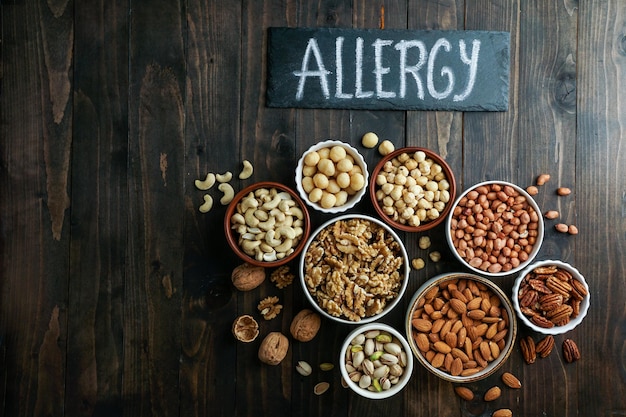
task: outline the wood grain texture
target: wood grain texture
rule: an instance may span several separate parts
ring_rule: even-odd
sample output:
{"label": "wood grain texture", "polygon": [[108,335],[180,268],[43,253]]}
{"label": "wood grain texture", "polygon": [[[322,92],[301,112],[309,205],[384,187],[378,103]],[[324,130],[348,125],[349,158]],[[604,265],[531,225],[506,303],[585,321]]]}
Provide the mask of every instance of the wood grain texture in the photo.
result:
{"label": "wood grain texture", "polygon": [[[623,148],[626,123],[626,5],[620,0],[558,1],[434,0],[369,2],[361,0],[281,1],[49,0],[3,1],[0,14],[0,417],[95,416],[358,416],[403,415],[490,416],[496,408],[509,408],[518,416],[618,416],[626,414],[626,319],[623,308],[626,240],[626,155]],[[500,179],[528,186],[541,172],[552,175],[535,199],[543,210],[559,210],[559,221],[578,226],[579,236],[557,234],[550,220],[539,259],[556,258],[570,262],[586,276],[591,288],[591,309],[581,327],[557,338],[552,355],[527,366],[516,347],[501,371],[513,372],[523,383],[520,390],[505,389],[498,373],[468,386],[477,398],[468,402],[458,399],[453,386],[417,366],[404,392],[384,401],[365,400],[341,386],[339,369],[320,371],[320,362],[338,363],[338,348],[352,327],[324,320],[316,338],[305,343],[292,340],[286,359],[277,366],[262,365],[256,356],[261,339],[272,330],[288,335],[292,316],[308,306],[298,282],[280,290],[269,280],[250,292],[238,292],[229,281],[232,268],[241,263],[227,246],[223,231],[224,207],[217,187],[201,192],[193,184],[208,173],[232,172],[235,191],[259,180],[279,181],[293,187],[296,161],[310,145],[329,138],[346,141],[361,151],[371,169],[381,157],[376,150],[360,146],[361,135],[370,130],[400,146],[424,146],[442,153],[455,172],[460,189],[486,179]],[[511,32],[510,111],[496,113],[273,109],[265,106],[267,29],[272,26],[307,27],[378,28],[502,30]],[[401,330],[409,296],[432,275],[460,269],[446,244],[442,226],[429,232],[431,248],[419,249],[417,234],[400,233],[411,257],[424,257],[427,268],[412,273],[403,305],[381,320]],[[251,314],[259,321],[261,336],[251,344],[238,343],[231,335],[232,322],[240,314]],[[263,320],[257,309],[258,301],[274,294],[284,307],[277,319]],[[566,336],[576,341],[583,355],[579,362],[566,364],[559,348]],[[249,180],[237,179],[244,158],[252,162],[256,171]],[[315,370],[306,378],[294,371],[298,360],[308,361]],[[197,211],[206,192],[217,202],[208,214]],[[492,403],[481,398],[495,384],[502,388],[502,396]],[[319,397],[312,392],[319,381],[330,382],[330,389]],[[365,198],[354,211],[373,214],[371,203]],[[572,188],[570,197],[558,197],[554,191],[559,185]],[[498,279],[499,285],[509,293],[514,277]],[[314,227],[331,217],[314,211]],[[437,250],[443,255],[440,262],[429,261],[428,253]],[[522,326],[518,337],[541,337]]]}

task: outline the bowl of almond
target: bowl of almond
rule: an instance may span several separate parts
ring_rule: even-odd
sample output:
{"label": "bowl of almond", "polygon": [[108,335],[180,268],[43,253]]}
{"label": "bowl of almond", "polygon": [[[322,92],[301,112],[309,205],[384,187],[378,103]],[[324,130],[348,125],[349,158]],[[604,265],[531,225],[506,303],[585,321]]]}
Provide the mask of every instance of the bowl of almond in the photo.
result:
{"label": "bowl of almond", "polygon": [[409,304],[405,322],[405,328],[410,347],[417,360],[428,370],[442,379],[456,383],[469,383],[484,379],[499,369],[509,357],[513,349],[517,331],[517,323],[512,303],[499,286],[487,278],[464,272],[454,272],[439,275],[429,280],[418,289]]}
{"label": "bowl of almond", "polygon": [[582,322],[587,313],[590,302],[589,287],[584,277],[576,268],[569,264],[558,260],[543,260],[530,265],[520,273],[514,283],[513,290],[513,304],[518,317],[526,326],[539,333],[553,335],[562,334],[572,330]]}

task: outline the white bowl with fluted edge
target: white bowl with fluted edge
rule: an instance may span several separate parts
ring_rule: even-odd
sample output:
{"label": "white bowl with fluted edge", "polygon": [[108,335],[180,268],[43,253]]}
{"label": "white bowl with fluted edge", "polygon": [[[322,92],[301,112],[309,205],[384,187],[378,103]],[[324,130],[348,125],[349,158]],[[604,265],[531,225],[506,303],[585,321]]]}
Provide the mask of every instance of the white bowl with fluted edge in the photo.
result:
{"label": "white bowl with fluted edge", "polygon": [[[344,212],[354,207],[363,197],[366,193],[369,181],[369,177],[367,165],[362,155],[353,147],[345,142],[334,140],[328,140],[319,142],[312,146],[304,152],[298,162],[295,173],[295,179],[296,187],[303,201],[312,208],[321,212],[334,214]],[[325,208],[318,202],[314,202],[310,200],[308,192],[303,188],[303,169],[305,165],[304,161],[306,156],[310,153],[320,151],[321,149],[334,147],[339,146],[345,149],[347,155],[351,157],[354,165],[358,165],[364,178],[364,184],[362,188],[354,193],[349,195],[345,203],[341,205]]]}
{"label": "white bowl with fluted edge", "polygon": [[[587,314],[590,303],[589,287],[584,277],[576,268],[569,264],[558,260],[541,260],[530,265],[519,274],[514,283],[512,291],[512,300],[515,311],[519,320],[532,330],[545,335],[557,335],[566,333],[577,327],[583,320]],[[553,326],[548,328],[537,325],[524,313],[519,299],[520,287],[525,277],[537,268],[542,267],[551,266],[552,265],[556,266],[567,272],[585,288],[586,293],[580,302],[579,311],[576,317],[570,319],[566,324]]]}
{"label": "white bowl with fluted edge", "polygon": [[[368,323],[357,328],[350,332],[344,341],[339,356],[339,361],[341,374],[346,385],[354,392],[366,398],[375,400],[388,398],[400,392],[406,386],[410,379],[413,371],[414,361],[409,345],[405,337],[394,328],[386,324],[380,323]],[[347,352],[353,346],[353,342],[358,335],[367,333],[371,331],[377,331],[384,332],[392,336],[394,342],[400,344],[403,353],[402,357],[405,364],[402,374],[399,378],[397,383],[393,384],[389,389],[373,390],[360,387],[358,382],[353,381],[350,377],[346,364],[351,357],[351,352]],[[379,379],[376,384],[371,385],[375,387],[381,384]]]}

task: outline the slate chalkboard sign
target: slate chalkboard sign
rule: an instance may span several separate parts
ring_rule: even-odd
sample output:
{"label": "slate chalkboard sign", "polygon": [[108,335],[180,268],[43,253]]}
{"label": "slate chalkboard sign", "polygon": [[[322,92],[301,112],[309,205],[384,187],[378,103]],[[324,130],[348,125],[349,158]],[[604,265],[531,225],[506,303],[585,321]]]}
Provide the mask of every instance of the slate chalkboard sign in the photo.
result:
{"label": "slate chalkboard sign", "polygon": [[416,110],[501,111],[508,110],[510,47],[510,34],[506,32],[480,31],[426,31],[318,28],[270,28],[268,35],[268,70],[267,103],[269,107]]}

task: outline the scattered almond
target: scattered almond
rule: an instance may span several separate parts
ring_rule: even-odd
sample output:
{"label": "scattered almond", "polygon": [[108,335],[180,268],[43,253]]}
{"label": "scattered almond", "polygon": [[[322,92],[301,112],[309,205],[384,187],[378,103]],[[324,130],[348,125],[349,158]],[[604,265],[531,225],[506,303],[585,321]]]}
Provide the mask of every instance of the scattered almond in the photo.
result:
{"label": "scattered almond", "polygon": [[555,219],[559,217],[559,212],[555,210],[550,210],[545,213],[544,216],[547,219]]}
{"label": "scattered almond", "polygon": [[570,189],[566,187],[559,187],[556,191],[556,193],[560,196],[566,196],[571,194],[571,189]]}
{"label": "scattered almond", "polygon": [[492,417],[512,417],[512,411],[509,409],[497,409],[492,415]]}
{"label": "scattered almond", "polygon": [[510,388],[517,389],[521,388],[521,383],[519,379],[511,373],[507,372],[505,372],[502,376],[501,378],[504,384]]}
{"label": "scattered almond", "polygon": [[493,401],[500,397],[501,393],[501,389],[497,386],[494,386],[487,391],[484,396],[483,399],[488,402]]}
{"label": "scattered almond", "polygon": [[468,388],[463,386],[458,386],[454,388],[454,389],[457,395],[463,399],[467,401],[472,401],[474,397],[474,395],[472,391]]}
{"label": "scattered almond", "polygon": [[549,181],[550,177],[550,175],[548,174],[542,174],[537,177],[536,184],[540,186],[543,185]]}

